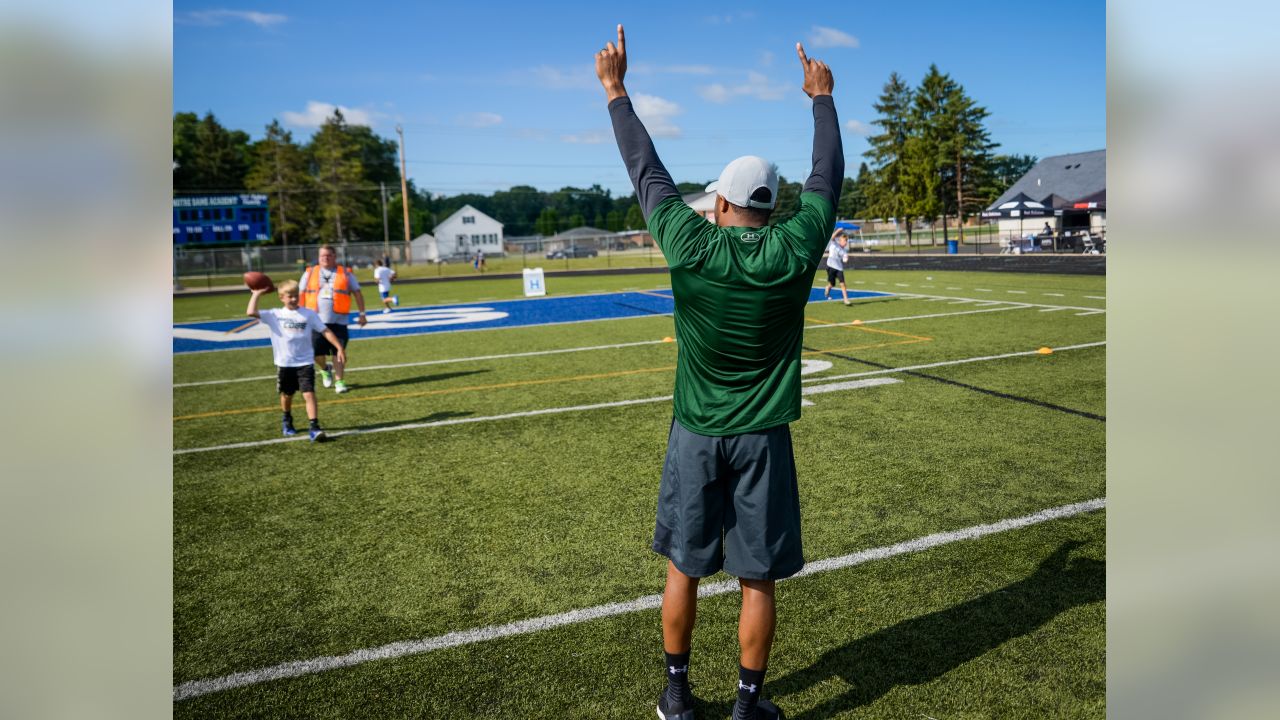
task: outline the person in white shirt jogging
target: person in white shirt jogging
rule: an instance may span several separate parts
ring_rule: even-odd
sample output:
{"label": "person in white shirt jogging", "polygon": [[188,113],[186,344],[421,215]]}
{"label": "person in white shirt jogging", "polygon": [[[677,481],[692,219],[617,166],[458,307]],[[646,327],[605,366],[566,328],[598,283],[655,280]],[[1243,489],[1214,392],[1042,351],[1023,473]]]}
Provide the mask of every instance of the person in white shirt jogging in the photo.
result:
{"label": "person in white shirt jogging", "polygon": [[391,282],[397,278],[397,273],[386,264],[381,258],[375,261],[376,266],[373,273],[384,308],[383,314],[391,313],[391,306],[398,306],[398,296],[391,295]]}
{"label": "person in white shirt jogging", "polygon": [[303,395],[310,427],[309,434],[311,441],[316,442],[324,439],[325,435],[318,422],[318,405],[314,390],[314,353],[312,339],[312,332],[323,334],[336,349],[338,362],[345,362],[345,353],[337,337],[320,319],[316,312],[299,306],[299,284],[290,280],[281,283],[278,292],[284,308],[259,310],[258,305],[261,296],[271,290],[253,290],[245,314],[260,320],[269,330],[274,362],[277,367],[277,383],[282,408],[282,432],[285,437],[296,435],[291,412],[293,395],[300,390]]}
{"label": "person in white shirt jogging", "polygon": [[829,242],[827,249],[827,272],[828,278],[827,285],[824,291],[824,300],[830,299],[830,293],[837,281],[843,294],[843,301],[845,305],[850,305],[844,274],[845,264],[848,258],[847,237],[843,230],[837,230]]}

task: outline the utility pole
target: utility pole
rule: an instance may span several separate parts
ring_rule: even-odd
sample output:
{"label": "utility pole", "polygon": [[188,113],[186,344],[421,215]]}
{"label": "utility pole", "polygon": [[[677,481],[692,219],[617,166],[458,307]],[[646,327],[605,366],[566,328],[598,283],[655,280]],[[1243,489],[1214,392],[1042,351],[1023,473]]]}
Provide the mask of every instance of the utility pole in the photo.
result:
{"label": "utility pole", "polygon": [[412,265],[411,240],[411,233],[409,221],[409,198],[407,192],[406,167],[404,139],[402,126],[397,123],[396,130],[399,137],[399,144],[401,175],[402,201],[404,226],[405,249],[406,253],[405,258],[406,264]]}
{"label": "utility pole", "polygon": [[385,183],[380,181],[381,199],[384,230],[384,254],[389,260],[389,231],[388,222],[387,199],[387,195]]}

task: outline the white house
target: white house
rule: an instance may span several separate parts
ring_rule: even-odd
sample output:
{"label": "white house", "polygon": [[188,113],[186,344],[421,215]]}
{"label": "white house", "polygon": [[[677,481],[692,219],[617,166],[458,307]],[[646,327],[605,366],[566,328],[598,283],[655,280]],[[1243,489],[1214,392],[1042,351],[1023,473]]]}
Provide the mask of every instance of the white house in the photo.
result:
{"label": "white house", "polygon": [[701,216],[714,223],[716,218],[715,205],[717,194],[716,192],[706,192],[704,191],[683,195],[682,200]]}
{"label": "white house", "polygon": [[460,256],[471,257],[480,249],[487,256],[504,255],[503,234],[503,224],[481,212],[469,205],[464,205],[435,226],[434,233],[438,257],[444,259]]}
{"label": "white house", "polygon": [[439,258],[439,253],[437,243],[435,237],[431,234],[425,233],[411,240],[410,244],[412,261],[416,263],[423,262],[436,262]]}

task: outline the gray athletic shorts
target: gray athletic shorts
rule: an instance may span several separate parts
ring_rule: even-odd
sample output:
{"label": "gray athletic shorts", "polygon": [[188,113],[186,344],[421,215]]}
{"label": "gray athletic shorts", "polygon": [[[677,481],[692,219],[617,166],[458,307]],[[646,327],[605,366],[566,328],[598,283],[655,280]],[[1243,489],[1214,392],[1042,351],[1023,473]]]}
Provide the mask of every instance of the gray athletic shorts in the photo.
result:
{"label": "gray athletic shorts", "polygon": [[803,567],[798,487],[789,426],[781,425],[765,431],[725,437],[709,437],[692,433],[673,419],[661,481],[653,550],[669,558],[682,573],[691,577],[706,577],[720,570],[739,578],[774,580],[792,576]]}

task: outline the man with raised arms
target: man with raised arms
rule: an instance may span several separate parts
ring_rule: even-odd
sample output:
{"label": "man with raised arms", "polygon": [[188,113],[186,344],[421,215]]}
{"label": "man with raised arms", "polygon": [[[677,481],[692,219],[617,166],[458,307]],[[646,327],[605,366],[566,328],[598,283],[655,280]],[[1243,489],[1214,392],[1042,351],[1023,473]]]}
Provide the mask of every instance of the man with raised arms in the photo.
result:
{"label": "man with raised arms", "polygon": [[788,424],[801,416],[800,371],[804,313],[817,268],[831,233],[844,166],[838,121],[832,98],[833,78],[827,64],[808,58],[799,42],[796,49],[803,72],[802,90],[811,97],[814,126],[812,171],[803,188],[798,212],[784,223],[767,224],[777,202],[778,170],[760,157],[746,156],[733,160],[706,190],[717,192],[714,224],[683,203],[623,85],[627,59],[623,27],[617,26],[617,43],[610,42],[595,55],[596,73],[606,93],[615,136],[650,231],[669,263],[678,351],[673,417],[660,487],[653,550],[669,558],[662,616],[667,686],[658,699],[657,714],[665,720],[694,720],[688,675],[699,579],[721,570],[740,579],[742,602],[739,624],[740,665],[733,719],[782,718],[781,710],[760,696],[776,624],[774,581],[796,574],[803,566],[798,487]]}

